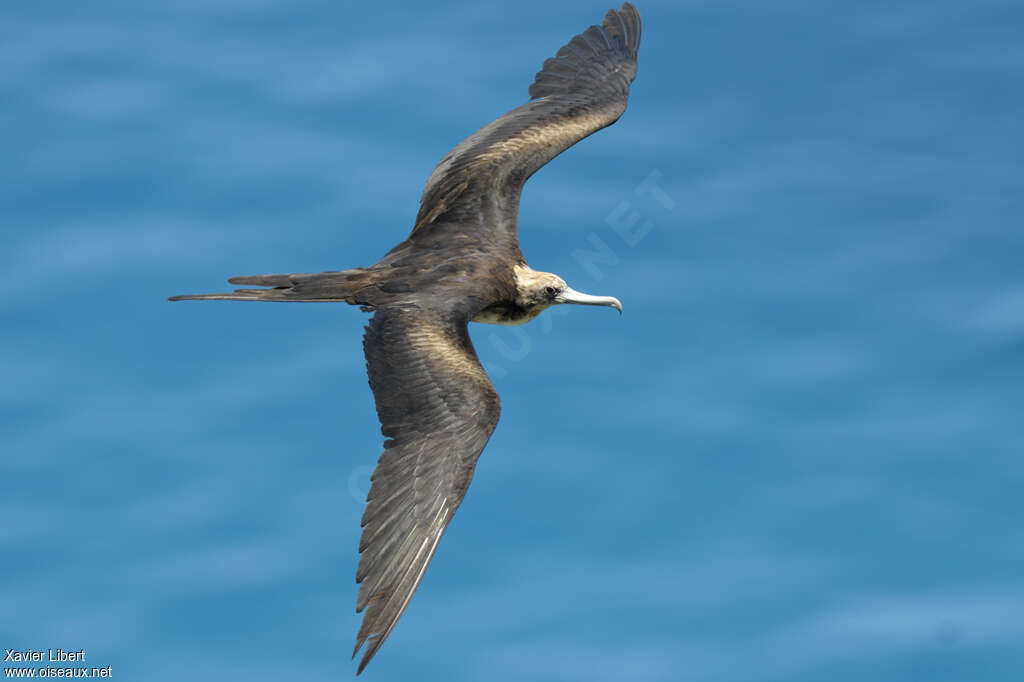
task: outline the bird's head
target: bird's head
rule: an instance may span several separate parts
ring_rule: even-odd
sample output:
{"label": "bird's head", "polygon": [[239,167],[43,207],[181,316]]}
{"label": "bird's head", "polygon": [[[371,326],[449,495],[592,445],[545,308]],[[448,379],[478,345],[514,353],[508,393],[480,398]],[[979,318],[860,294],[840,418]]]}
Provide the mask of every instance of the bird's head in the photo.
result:
{"label": "bird's head", "polygon": [[622,313],[622,305],[618,299],[610,296],[595,296],[577,291],[568,286],[564,280],[556,275],[521,267],[516,271],[519,294],[519,304],[528,309],[537,307],[546,308],[554,305],[571,303],[585,305],[609,306]]}

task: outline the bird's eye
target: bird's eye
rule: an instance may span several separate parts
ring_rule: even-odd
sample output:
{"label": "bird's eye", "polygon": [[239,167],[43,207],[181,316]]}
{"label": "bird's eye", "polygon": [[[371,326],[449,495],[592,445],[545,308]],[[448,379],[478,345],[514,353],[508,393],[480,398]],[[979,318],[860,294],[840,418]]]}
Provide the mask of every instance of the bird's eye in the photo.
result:
{"label": "bird's eye", "polygon": [[545,289],[545,293],[550,296],[554,296],[556,292],[555,288],[551,286],[547,286]]}

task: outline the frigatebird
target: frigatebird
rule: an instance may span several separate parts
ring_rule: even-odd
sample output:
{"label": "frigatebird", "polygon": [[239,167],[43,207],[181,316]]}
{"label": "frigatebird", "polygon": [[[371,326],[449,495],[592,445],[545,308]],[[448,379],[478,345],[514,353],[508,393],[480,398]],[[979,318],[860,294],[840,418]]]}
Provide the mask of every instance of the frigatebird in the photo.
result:
{"label": "frigatebird", "polygon": [[174,296],[172,300],[298,301],[346,302],[373,313],[363,340],[369,380],[385,440],[366,501],[359,548],[357,613],[365,611],[352,657],[367,645],[356,674],[360,674],[392,631],[417,588],[445,530],[468,489],[478,459],[499,420],[500,399],[480,363],[468,333],[468,322],[514,325],[526,323],[551,306],[569,303],[623,308],[617,298],[576,292],[555,274],[531,270],[520,251],[517,233],[518,204],[524,183],[538,169],[578,141],[615,122],[626,109],[629,87],[636,74],[641,22],[636,8],[627,2],[572,39],[545,62],[529,89],[529,100],[466,138],[440,160],[428,179],[411,235],[370,267],[315,273],[230,277],[229,283],[265,288],[245,288],[226,293]]}

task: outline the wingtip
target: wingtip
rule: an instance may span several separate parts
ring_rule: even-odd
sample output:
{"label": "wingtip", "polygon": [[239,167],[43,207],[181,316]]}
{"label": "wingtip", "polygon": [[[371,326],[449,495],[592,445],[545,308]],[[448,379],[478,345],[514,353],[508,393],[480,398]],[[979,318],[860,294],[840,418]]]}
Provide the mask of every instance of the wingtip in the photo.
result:
{"label": "wingtip", "polygon": [[379,648],[379,645],[374,637],[358,639],[353,653],[352,658],[353,660],[365,643],[366,646],[356,672],[357,676],[361,674],[373,658]]}
{"label": "wingtip", "polygon": [[550,58],[546,60],[528,90],[531,101],[541,99],[584,87],[601,88],[607,77],[621,67],[619,78],[625,78],[624,89],[628,94],[628,86],[635,74],[640,38],[640,17],[634,6],[627,2],[619,10],[613,9],[608,10],[599,26],[591,26],[572,38]]}
{"label": "wingtip", "polygon": [[624,2],[620,10],[609,10],[602,23],[604,28],[609,29],[619,37],[631,57],[636,60],[638,56],[638,52],[642,31],[642,24],[639,12],[630,2]]}

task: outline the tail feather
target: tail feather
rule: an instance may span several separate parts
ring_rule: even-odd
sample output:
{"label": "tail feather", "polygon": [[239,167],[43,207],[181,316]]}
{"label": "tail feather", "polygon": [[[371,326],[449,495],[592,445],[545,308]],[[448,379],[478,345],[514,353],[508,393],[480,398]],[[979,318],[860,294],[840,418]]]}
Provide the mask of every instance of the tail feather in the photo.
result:
{"label": "tail feather", "polygon": [[297,275],[285,274],[272,274],[270,275],[238,276],[229,278],[228,282],[232,284],[237,284],[254,285],[272,287],[291,287],[294,282],[293,278]]}
{"label": "tail feather", "polygon": [[357,293],[371,283],[368,270],[360,268],[355,269],[320,273],[303,273],[242,276],[229,278],[228,283],[271,287],[264,289],[237,289],[232,292],[184,295],[170,296],[169,301],[198,300],[273,301],[279,302],[290,301],[338,301],[352,304],[363,303],[356,300]]}
{"label": "tail feather", "polygon": [[217,293],[172,296],[167,299],[171,301],[196,300],[228,300],[251,301],[276,301],[329,300],[333,299],[317,299],[288,297],[285,289],[237,289],[233,292]]}

